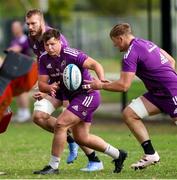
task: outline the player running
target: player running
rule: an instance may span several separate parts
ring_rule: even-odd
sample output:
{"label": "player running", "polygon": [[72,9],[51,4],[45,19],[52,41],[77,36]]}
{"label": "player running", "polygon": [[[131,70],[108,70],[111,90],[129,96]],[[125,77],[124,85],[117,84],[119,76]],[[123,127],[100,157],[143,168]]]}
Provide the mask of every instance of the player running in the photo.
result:
{"label": "player running", "polygon": [[165,51],[157,46],[157,45],[150,41],[135,37],[132,33],[130,25],[125,23],[115,25],[109,34],[111,38],[115,47],[119,49],[121,52],[125,52],[122,63],[122,69],[120,79],[109,83],[102,82],[99,80],[87,81],[88,85],[87,85],[86,89],[92,88],[93,89],[102,89],[110,91],[124,92],[128,90],[131,85],[133,79],[136,75],[142,80],[144,84],[147,89],[147,92],[135,99],[124,109],[123,114],[124,120],[127,125],[139,142],[144,150],[144,154],[142,158],[137,162],[132,164],[131,167],[136,170],[137,169],[142,169],[148,166],[156,163],[160,161],[160,158],[157,152],[154,148],[149,137],[148,131],[142,121],[144,117],[157,114],[161,112],[164,112],[170,115],[174,121],[177,121],[177,75],[175,71],[175,60]]}

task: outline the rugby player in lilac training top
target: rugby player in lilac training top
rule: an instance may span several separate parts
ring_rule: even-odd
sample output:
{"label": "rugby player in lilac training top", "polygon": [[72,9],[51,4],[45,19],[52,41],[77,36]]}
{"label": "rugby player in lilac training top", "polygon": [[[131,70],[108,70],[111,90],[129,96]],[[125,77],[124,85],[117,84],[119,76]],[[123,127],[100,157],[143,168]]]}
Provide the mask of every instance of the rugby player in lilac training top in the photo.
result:
{"label": "rugby player in lilac training top", "polygon": [[[69,91],[64,85],[62,77],[63,72],[66,66],[71,63],[75,64],[80,68],[83,79],[92,80],[88,69],[94,70],[100,80],[104,80],[104,71],[101,65],[96,61],[90,57],[89,57],[83,52],[67,47],[62,47],[60,40],[59,41],[60,34],[57,30],[53,29],[45,32],[43,36],[43,39],[46,52],[40,57],[39,62],[39,89],[43,92],[47,93],[56,94],[56,98],[60,101],[58,101],[60,106],[61,104],[63,95],[70,101],[69,105],[65,111],[61,113],[56,122],[52,147],[52,151],[51,158],[48,165],[38,172],[38,174],[50,174],[59,173],[58,169],[66,140],[67,132],[68,128],[72,128],[73,136],[77,143],[91,148],[104,153],[113,158],[115,166],[114,173],[119,173],[122,169],[124,161],[127,155],[127,153],[112,146],[99,137],[89,133],[94,112],[100,104],[100,95],[99,91],[86,92],[88,90],[83,90],[82,86],[78,89],[74,91]],[[52,86],[48,84],[49,78],[53,82]]]}
{"label": "rugby player in lilac training top", "polygon": [[[36,9],[32,9],[27,12],[26,17],[26,22],[28,29],[29,34],[28,35],[28,42],[34,53],[37,57],[37,61],[38,61],[41,54],[45,51],[43,43],[41,38],[43,34],[47,29],[51,29],[51,27],[45,25],[45,21],[43,15],[43,14],[40,10]],[[34,93],[33,97],[37,100],[34,104],[33,121],[35,123],[44,129],[50,132],[53,132],[53,127],[55,123],[56,119],[56,118],[52,117],[51,115],[53,111],[58,107],[54,106],[56,107],[51,111],[49,111],[48,104],[47,102],[50,101],[53,105],[55,102],[55,98],[53,98],[39,91],[38,91]],[[67,163],[71,163],[76,159],[78,152],[78,146],[74,141],[72,137],[68,134],[68,141],[69,145],[70,153],[67,159]],[[61,41],[64,46],[68,46],[69,45],[65,37],[62,34],[61,39]],[[63,101],[63,106],[67,106],[67,101]]]}
{"label": "rugby player in lilac training top", "polygon": [[152,164],[159,162],[160,158],[158,154],[153,147],[146,128],[141,120],[145,117],[163,112],[164,112],[170,115],[174,121],[177,121],[177,75],[175,71],[175,60],[165,51],[152,42],[139,38],[134,37],[130,25],[126,23],[115,25],[109,34],[115,46],[122,52],[126,52],[123,59],[122,64],[122,69],[119,80],[108,83],[105,83],[95,79],[91,82],[87,81],[86,89],[92,88],[93,89],[102,89],[110,91],[124,92],[128,90],[131,85],[133,79],[136,74],[142,81],[147,89],[147,92],[142,95],[134,100],[124,109],[123,114],[124,120],[127,125],[137,139],[141,145],[144,151],[144,155],[142,159],[135,163],[130,166],[135,169],[142,169]]}
{"label": "rugby player in lilac training top", "polygon": [[[58,100],[55,98],[41,92],[36,92],[33,97],[37,100],[34,105],[33,120],[35,123],[44,129],[50,132],[54,132],[54,126],[56,122],[56,118],[52,117],[51,115],[54,110],[58,107]],[[52,29],[49,27],[45,26],[45,22],[44,19],[43,14],[40,10],[36,9],[31,9],[33,10],[28,11],[26,15],[26,23],[28,27],[29,33],[29,41],[30,45],[34,52],[37,56],[38,59],[45,50],[44,45],[42,41],[42,36],[44,32],[48,29]],[[89,162],[86,168],[81,169],[81,170],[86,171],[97,171],[103,169],[103,165],[102,163],[97,156],[94,150],[85,147],[81,147],[85,154],[87,155]],[[70,135],[68,133],[67,140],[69,144],[70,153],[67,159],[67,163],[72,163],[77,156],[78,152],[78,146],[74,141]],[[60,43],[61,41],[62,47],[66,47],[69,45],[65,37],[61,34]],[[67,104],[67,103],[63,104],[66,108]],[[37,99],[41,99],[40,101]],[[65,102],[67,101],[62,101]]]}
{"label": "rugby player in lilac training top", "polygon": [[[21,22],[19,21],[14,21],[11,26],[11,30],[13,37],[13,39],[11,40],[9,48],[6,50],[11,51],[13,51],[19,53],[21,53],[30,56],[30,49],[27,36],[24,34],[23,30],[23,26]],[[28,121],[31,117],[31,115],[29,105],[29,96],[28,92],[25,92],[17,97],[16,99],[18,107],[17,113],[16,114],[13,118],[14,121],[20,122],[24,122]]]}

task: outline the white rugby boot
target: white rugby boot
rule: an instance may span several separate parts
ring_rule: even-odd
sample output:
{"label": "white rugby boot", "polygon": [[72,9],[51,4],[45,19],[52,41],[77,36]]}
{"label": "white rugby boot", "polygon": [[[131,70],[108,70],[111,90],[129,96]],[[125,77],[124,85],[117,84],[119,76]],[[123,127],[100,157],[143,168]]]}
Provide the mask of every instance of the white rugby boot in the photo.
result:
{"label": "white rugby boot", "polygon": [[135,169],[134,170],[146,168],[148,166],[153,165],[159,162],[160,160],[160,158],[157,152],[155,152],[155,153],[151,155],[147,154],[144,155],[143,158],[142,158],[137,162],[131,165],[131,168]]}

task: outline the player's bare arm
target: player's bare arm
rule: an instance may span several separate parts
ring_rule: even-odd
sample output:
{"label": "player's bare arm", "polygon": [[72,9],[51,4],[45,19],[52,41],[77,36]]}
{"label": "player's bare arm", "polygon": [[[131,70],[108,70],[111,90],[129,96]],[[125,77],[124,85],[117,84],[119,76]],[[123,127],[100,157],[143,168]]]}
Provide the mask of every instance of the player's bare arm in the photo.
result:
{"label": "player's bare arm", "polygon": [[170,62],[173,69],[175,69],[175,59],[164,50],[162,49],[160,49],[160,51]]}
{"label": "player's bare arm", "polygon": [[49,77],[48,75],[39,75],[38,78],[38,85],[39,89],[41,92],[48,93],[50,91],[50,87],[48,83]]}
{"label": "player's bare arm", "polygon": [[38,78],[38,82],[39,90],[42,92],[47,93],[51,93],[51,95],[55,96],[55,94],[57,90],[59,87],[59,83],[55,82],[51,84],[48,84],[49,78],[49,76],[47,75],[39,75]]}
{"label": "player's bare arm", "polygon": [[91,81],[84,81],[87,82],[89,84],[91,89],[102,89],[110,91],[125,92],[128,90],[131,85],[133,79],[135,75],[135,73],[131,72],[121,72],[120,79],[115,81],[110,82],[106,83],[108,82],[103,82],[96,79],[95,79]]}
{"label": "player's bare arm", "polygon": [[126,92],[130,87],[133,79],[135,75],[135,73],[133,72],[121,72],[120,77],[121,78],[116,81],[114,81],[110,83],[103,83],[102,81],[103,86],[102,84],[102,89],[111,91]]}
{"label": "player's bare arm", "polygon": [[105,80],[104,74],[104,70],[101,64],[99,63],[95,60],[90,57],[88,57],[85,61],[83,65],[83,67],[91,70],[94,70],[97,75],[97,76],[99,79],[100,80]]}

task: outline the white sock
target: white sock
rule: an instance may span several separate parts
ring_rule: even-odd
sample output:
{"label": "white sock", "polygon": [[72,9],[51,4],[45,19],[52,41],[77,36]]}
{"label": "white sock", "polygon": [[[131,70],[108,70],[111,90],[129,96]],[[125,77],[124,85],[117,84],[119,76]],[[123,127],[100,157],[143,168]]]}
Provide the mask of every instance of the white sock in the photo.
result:
{"label": "white sock", "polygon": [[116,148],[115,148],[109,144],[108,144],[104,153],[110,156],[114,159],[117,159],[119,156],[119,150]]}
{"label": "white sock", "polygon": [[60,158],[55,156],[51,155],[51,160],[50,158],[49,165],[54,169],[58,169],[59,163],[60,162]]}
{"label": "white sock", "polygon": [[18,113],[19,116],[30,116],[30,114],[31,114],[29,109],[27,108],[19,108]]}

